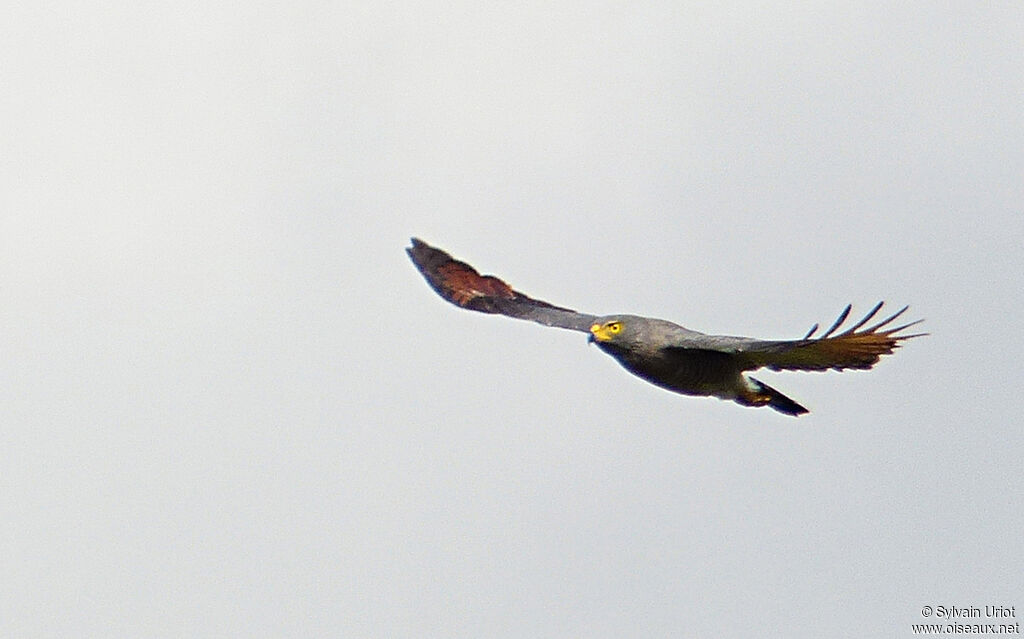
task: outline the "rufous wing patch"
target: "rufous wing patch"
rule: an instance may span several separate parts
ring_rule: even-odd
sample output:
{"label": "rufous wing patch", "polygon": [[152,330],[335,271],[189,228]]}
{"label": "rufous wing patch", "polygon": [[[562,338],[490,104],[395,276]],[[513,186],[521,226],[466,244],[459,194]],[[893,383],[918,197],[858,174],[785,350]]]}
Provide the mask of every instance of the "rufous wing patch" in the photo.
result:
{"label": "rufous wing patch", "polygon": [[488,275],[480,275],[478,271],[468,264],[454,259],[447,253],[414,238],[412,247],[407,250],[416,265],[436,292],[448,301],[461,307],[487,313],[502,313],[495,305],[501,300],[530,299],[519,294],[499,278]]}
{"label": "rufous wing patch", "polygon": [[890,325],[906,311],[906,306],[871,327],[863,328],[876,315],[883,305],[880,301],[865,317],[839,334],[834,334],[842,325],[849,315],[851,307],[847,306],[832,326],[819,337],[815,337],[818,326],[814,326],[803,339],[785,343],[766,351],[763,365],[775,370],[823,370],[868,369],[878,362],[881,356],[891,354],[903,341],[924,335],[920,334],[901,334],[905,329],[917,325],[922,319],[895,327]]}
{"label": "rufous wing patch", "polygon": [[460,306],[466,307],[476,298],[485,297],[510,299],[515,297],[516,293],[510,286],[498,278],[490,275],[482,276],[473,267],[459,261],[452,260],[439,266],[436,271],[440,284],[444,290],[444,296]]}

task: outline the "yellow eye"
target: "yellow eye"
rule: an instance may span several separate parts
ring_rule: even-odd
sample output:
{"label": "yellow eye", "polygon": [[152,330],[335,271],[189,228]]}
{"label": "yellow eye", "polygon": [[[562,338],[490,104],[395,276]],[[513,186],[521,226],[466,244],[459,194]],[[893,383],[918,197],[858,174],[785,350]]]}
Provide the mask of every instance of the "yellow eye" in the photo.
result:
{"label": "yellow eye", "polygon": [[612,333],[617,333],[621,331],[622,326],[620,322],[614,322],[608,325],[608,330]]}

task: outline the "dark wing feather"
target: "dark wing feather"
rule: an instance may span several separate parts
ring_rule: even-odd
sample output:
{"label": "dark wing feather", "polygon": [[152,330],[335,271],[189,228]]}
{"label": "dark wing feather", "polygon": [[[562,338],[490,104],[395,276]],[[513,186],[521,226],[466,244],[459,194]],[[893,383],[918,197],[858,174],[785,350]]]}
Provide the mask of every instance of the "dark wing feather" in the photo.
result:
{"label": "dark wing feather", "polygon": [[529,320],[548,326],[587,332],[596,319],[593,315],[583,314],[542,301],[531,298],[513,289],[499,278],[489,275],[482,275],[471,266],[453,258],[447,253],[416,238],[411,238],[412,246],[406,250],[412,261],[433,289],[444,299],[460,307],[475,311]]}
{"label": "dark wing feather", "polygon": [[842,332],[835,335],[849,315],[851,307],[847,306],[833,325],[819,337],[814,337],[817,325],[802,339],[787,341],[742,340],[737,342],[732,350],[740,357],[747,369],[766,367],[773,370],[800,370],[811,371],[857,369],[868,369],[878,362],[881,356],[891,354],[903,340],[921,336],[926,334],[899,334],[904,330],[924,320],[918,320],[895,327],[891,324],[906,311],[905,307],[883,320],[867,328],[863,328],[878,312],[884,304],[880,302],[862,319]]}

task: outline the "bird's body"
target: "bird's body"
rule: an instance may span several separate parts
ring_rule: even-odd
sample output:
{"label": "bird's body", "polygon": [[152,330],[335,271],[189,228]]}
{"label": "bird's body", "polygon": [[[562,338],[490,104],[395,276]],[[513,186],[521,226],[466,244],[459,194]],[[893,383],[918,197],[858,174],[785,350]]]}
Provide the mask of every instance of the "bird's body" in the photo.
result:
{"label": "bird's body", "polygon": [[881,310],[881,302],[855,325],[835,335],[851,311],[849,305],[833,325],[819,337],[813,337],[817,324],[803,339],[774,341],[704,334],[665,320],[629,315],[598,316],[580,313],[528,297],[494,276],[483,276],[470,266],[415,238],[407,252],[430,285],[445,299],[458,306],[472,310],[534,321],[545,325],[589,333],[589,340],[614,358],[630,372],[662,388],[685,395],[711,396],[749,406],[768,406],[784,414],[797,415],[808,412],[806,408],[746,373],[761,368],[776,370],[823,370],[868,369],[898,346],[900,341],[917,335],[897,335],[917,321],[894,328],[887,328],[906,308],[867,328],[861,329]]}
{"label": "bird's body", "polygon": [[[759,381],[744,375],[745,361],[737,353],[715,347],[716,343],[742,343],[747,338],[719,337],[706,335],[664,320],[625,315],[599,318],[591,335],[591,341],[618,361],[627,370],[651,383],[670,391],[693,396],[712,396],[749,406],[770,405],[781,412],[796,415],[808,412],[805,408]],[[623,327],[619,332],[627,335],[618,339],[606,339],[601,328],[618,324]]]}
{"label": "bird's body", "polygon": [[604,339],[598,331],[592,332],[590,341],[620,362],[625,368],[634,374],[666,389],[689,395],[705,395],[718,393],[741,373],[732,357],[707,350],[668,349],[658,345],[684,342],[698,339],[703,335],[667,321],[624,315],[599,318],[596,323],[599,327],[617,323],[630,328],[628,337],[623,339]]}

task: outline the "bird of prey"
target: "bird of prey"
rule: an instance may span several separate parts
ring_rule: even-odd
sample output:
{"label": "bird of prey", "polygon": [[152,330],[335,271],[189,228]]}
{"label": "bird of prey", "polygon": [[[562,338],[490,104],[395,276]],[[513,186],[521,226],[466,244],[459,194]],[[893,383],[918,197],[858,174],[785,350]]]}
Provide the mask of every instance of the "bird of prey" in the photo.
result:
{"label": "bird of prey", "polygon": [[893,327],[892,323],[906,311],[906,307],[864,329],[884,304],[880,301],[864,318],[838,333],[852,309],[848,305],[829,329],[816,337],[817,324],[800,340],[768,340],[703,334],[665,320],[623,314],[602,316],[581,313],[521,294],[496,276],[482,275],[471,266],[414,237],[407,253],[432,288],[444,299],[461,308],[533,321],[543,325],[589,333],[589,341],[616,359],[628,371],[660,387],[684,395],[716,397],[750,407],[768,406],[783,414],[798,416],[809,411],[782,393],[745,373],[758,369],[816,371],[872,368],[883,355],[891,354],[904,340],[923,335],[903,333],[923,319]]}

